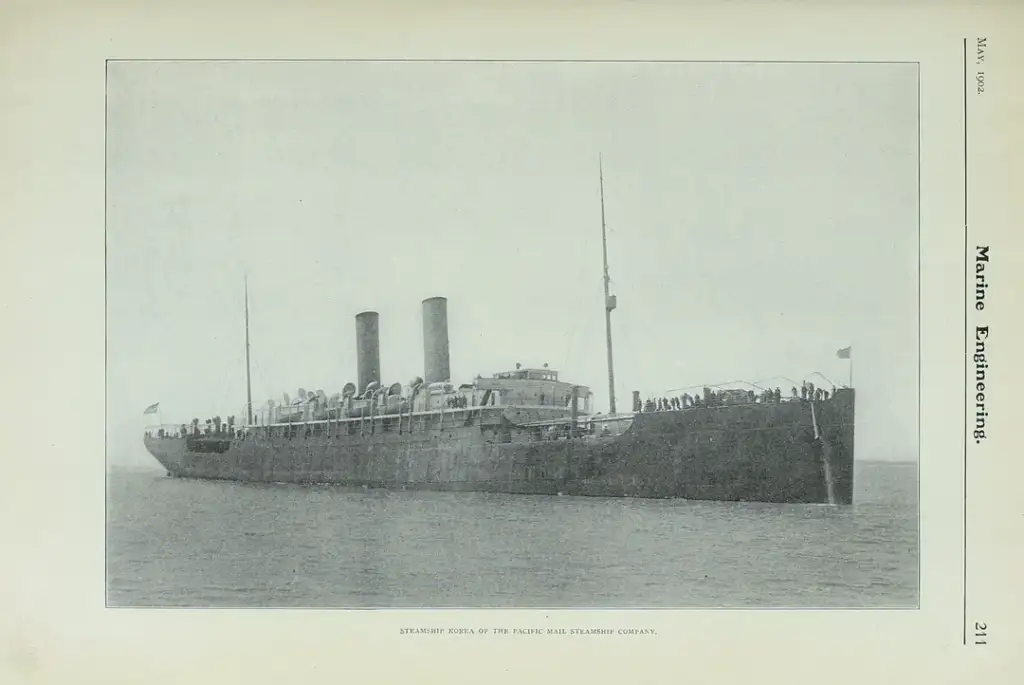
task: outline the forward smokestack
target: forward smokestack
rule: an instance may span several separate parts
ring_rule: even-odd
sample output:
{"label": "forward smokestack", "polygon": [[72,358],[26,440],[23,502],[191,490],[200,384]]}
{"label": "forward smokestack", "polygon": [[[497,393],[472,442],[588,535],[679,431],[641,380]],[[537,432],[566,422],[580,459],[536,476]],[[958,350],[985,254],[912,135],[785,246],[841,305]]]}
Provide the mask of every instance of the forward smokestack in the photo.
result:
{"label": "forward smokestack", "polygon": [[447,300],[443,297],[435,297],[423,300],[424,362],[425,366],[424,379],[426,383],[445,381],[450,381],[448,328],[447,317]]}
{"label": "forward smokestack", "polygon": [[359,314],[355,317],[356,325],[358,393],[362,393],[371,382],[380,382],[379,339],[379,316],[377,312],[367,311]]}

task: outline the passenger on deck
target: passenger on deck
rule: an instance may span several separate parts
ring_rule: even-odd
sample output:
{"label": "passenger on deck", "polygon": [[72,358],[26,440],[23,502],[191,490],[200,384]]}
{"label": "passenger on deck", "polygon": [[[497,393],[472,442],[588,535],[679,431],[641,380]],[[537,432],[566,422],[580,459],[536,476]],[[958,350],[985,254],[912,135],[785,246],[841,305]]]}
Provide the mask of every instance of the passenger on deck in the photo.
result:
{"label": "passenger on deck", "polygon": [[829,393],[826,389],[826,391],[823,391],[823,399],[824,401],[828,401],[829,397]]}
{"label": "passenger on deck", "polygon": [[774,399],[776,403],[780,403],[781,401],[781,392],[780,388],[776,387],[774,393]]}
{"label": "passenger on deck", "polygon": [[796,386],[792,387],[791,388],[791,397],[795,400],[797,397],[797,391],[795,387]]}
{"label": "passenger on deck", "polygon": [[805,381],[801,388],[801,400],[806,402],[807,398],[807,390],[808,390],[806,382]]}

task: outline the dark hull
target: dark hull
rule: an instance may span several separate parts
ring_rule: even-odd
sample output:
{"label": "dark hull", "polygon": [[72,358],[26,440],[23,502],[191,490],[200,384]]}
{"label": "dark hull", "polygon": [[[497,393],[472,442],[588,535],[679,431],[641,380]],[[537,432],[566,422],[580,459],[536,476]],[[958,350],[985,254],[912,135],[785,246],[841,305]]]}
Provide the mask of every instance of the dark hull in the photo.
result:
{"label": "dark hull", "polygon": [[172,476],[250,482],[322,483],[392,489],[489,492],[508,493],[806,503],[827,503],[850,504],[853,491],[854,393],[847,389],[828,401],[813,403],[795,402],[743,405],[636,414],[627,430],[614,437],[585,436],[572,439],[541,439],[539,431],[511,423],[499,408],[472,409],[414,423],[377,425],[371,434],[363,423],[358,434],[348,422],[316,427],[296,426],[291,435],[274,435],[259,429],[245,438],[146,438],[146,446]]}

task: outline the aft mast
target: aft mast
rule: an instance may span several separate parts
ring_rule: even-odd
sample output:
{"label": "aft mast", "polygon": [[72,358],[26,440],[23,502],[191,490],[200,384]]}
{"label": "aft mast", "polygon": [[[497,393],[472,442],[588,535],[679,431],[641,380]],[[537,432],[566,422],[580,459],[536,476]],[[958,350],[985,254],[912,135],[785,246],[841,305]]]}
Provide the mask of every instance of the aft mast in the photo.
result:
{"label": "aft mast", "polygon": [[251,382],[250,355],[249,324],[248,290],[247,287],[247,273],[244,278],[245,302],[245,337],[246,359],[247,409],[247,421],[246,426],[251,426],[253,418],[252,413]]}
{"label": "aft mast", "polygon": [[603,167],[601,158],[599,154],[599,173],[601,212],[602,242],[603,256],[603,276],[605,307],[607,357],[609,388],[609,411],[613,416],[616,412],[613,355],[611,324],[611,313],[616,307],[617,302],[615,296],[609,294],[610,280],[608,265],[608,259],[606,229],[603,188]]}

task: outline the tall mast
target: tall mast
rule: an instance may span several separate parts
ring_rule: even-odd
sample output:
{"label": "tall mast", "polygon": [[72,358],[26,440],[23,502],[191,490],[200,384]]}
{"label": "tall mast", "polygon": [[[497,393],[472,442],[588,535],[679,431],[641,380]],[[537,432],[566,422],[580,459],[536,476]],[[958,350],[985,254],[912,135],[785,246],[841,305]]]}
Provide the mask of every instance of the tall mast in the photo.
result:
{"label": "tall mast", "polygon": [[247,421],[246,426],[252,426],[252,409],[251,386],[250,355],[249,324],[248,290],[247,287],[247,273],[244,277],[245,295],[245,335],[246,357],[247,410]]}
{"label": "tall mast", "polygon": [[603,167],[601,158],[599,154],[599,174],[601,209],[603,264],[603,277],[604,291],[608,373],[609,387],[609,414],[616,414],[613,354],[611,323],[611,313],[616,307],[616,297],[609,294],[610,279],[608,265],[608,257],[603,188]]}

